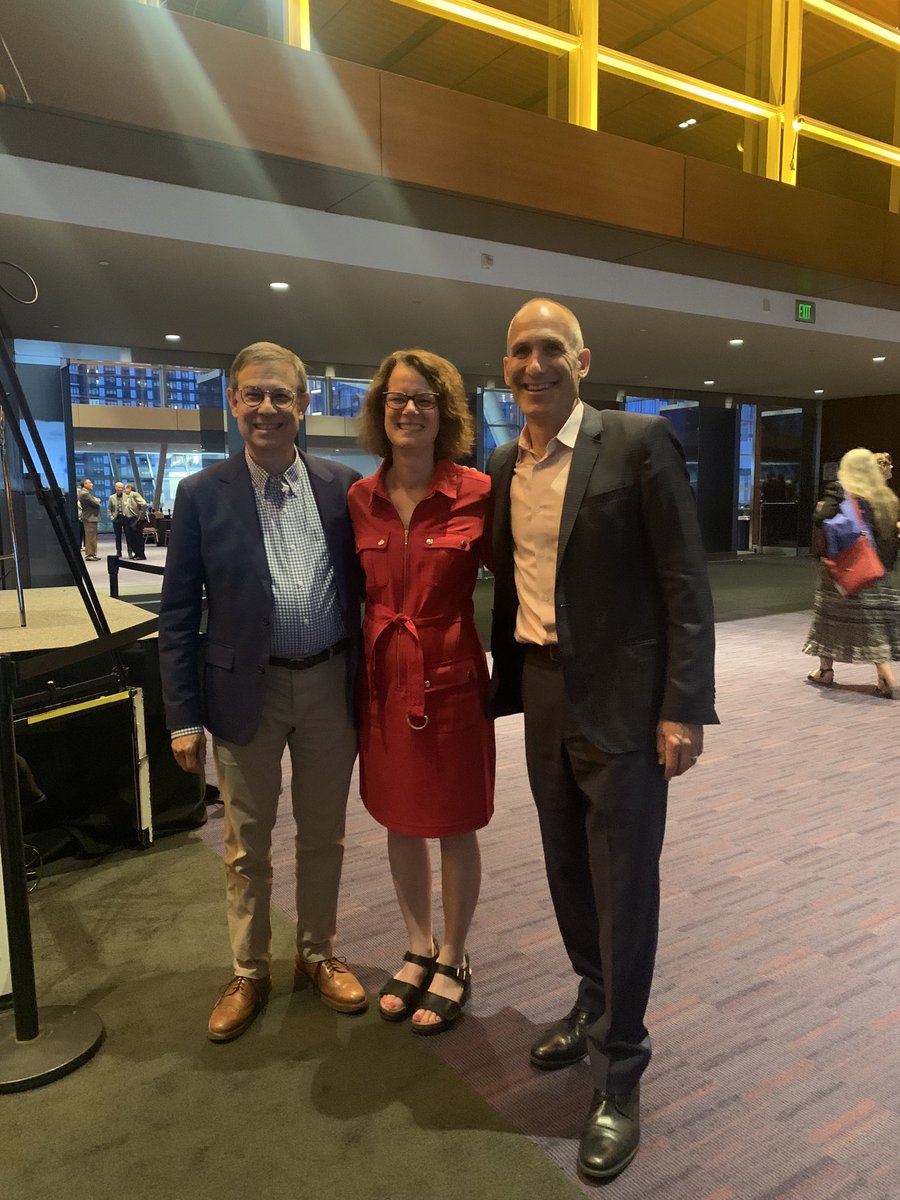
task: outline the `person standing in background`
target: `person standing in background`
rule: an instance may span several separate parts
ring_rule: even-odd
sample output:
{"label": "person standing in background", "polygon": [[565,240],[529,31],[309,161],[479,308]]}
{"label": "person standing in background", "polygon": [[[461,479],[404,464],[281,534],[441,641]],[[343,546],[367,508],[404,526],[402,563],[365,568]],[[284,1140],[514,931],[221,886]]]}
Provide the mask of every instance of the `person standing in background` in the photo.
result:
{"label": "person standing in background", "polygon": [[85,557],[87,561],[98,561],[97,547],[98,527],[101,506],[100,502],[93,494],[93,482],[89,479],[85,478],[77,492],[77,496],[84,539]]}
{"label": "person standing in background", "polygon": [[147,503],[141,494],[129,483],[124,488],[125,510],[127,517],[126,534],[130,559],[146,560],[144,536],[144,531],[147,521]]}
{"label": "person standing in background", "polygon": [[117,481],[114,486],[114,493],[109,496],[107,506],[115,537],[116,555],[122,558],[122,543],[124,535],[126,546],[130,549],[130,542],[128,536],[128,521],[125,505],[124,485],[121,481]]}

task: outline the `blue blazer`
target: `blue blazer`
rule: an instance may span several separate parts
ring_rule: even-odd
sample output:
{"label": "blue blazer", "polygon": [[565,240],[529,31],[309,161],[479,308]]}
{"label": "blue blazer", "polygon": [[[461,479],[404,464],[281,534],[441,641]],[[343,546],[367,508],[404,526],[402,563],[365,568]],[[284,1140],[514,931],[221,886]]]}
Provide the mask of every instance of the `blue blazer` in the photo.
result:
{"label": "blue blazer", "polygon": [[[680,444],[667,420],[612,410],[602,412],[586,406],[573,454],[561,517],[556,568],[555,607],[561,667],[567,693],[585,737],[606,753],[625,753],[653,743],[659,718],[695,724],[718,724],[714,706],[714,632],[712,603],[694,501]],[[486,468],[492,480],[494,574],[492,716],[522,711],[521,685],[524,648],[514,639],[518,600],[515,586],[510,491],[518,450],[516,440],[495,449]]]}
{"label": "blue blazer", "polygon": [[[243,451],[182,481],[177,492],[162,592],[159,623],[159,654],[167,725],[170,730],[202,725],[218,738],[246,745],[257,731],[263,707],[271,649],[274,604],[271,580],[250,476]],[[361,582],[346,501],[348,488],[361,476],[340,463],[300,453],[307,470],[334,568],[341,613],[349,636],[356,640],[360,627]],[[200,635],[203,589],[208,601],[206,637]],[[348,705],[355,656],[348,655]]]}

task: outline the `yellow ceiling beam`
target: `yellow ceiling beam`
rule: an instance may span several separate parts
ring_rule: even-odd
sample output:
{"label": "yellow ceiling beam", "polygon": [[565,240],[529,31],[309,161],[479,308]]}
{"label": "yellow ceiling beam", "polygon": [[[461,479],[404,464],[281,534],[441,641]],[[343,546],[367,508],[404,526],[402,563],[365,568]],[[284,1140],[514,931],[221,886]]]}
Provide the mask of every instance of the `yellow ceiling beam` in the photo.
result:
{"label": "yellow ceiling beam", "polygon": [[843,5],[835,3],[831,0],[803,0],[804,10],[818,14],[836,24],[895,50],[900,50],[900,32],[897,28],[876,20]]}
{"label": "yellow ceiling beam", "polygon": [[517,43],[560,55],[570,53],[580,47],[580,38],[526,19],[517,17],[473,0],[395,0],[395,2],[418,11],[443,17],[469,27],[501,36]]}
{"label": "yellow ceiling beam", "polygon": [[793,121],[793,127],[800,135],[868,157],[895,167],[900,165],[900,147],[863,136],[799,114]]}
{"label": "yellow ceiling beam", "polygon": [[311,51],[311,32],[309,0],[283,0],[285,40],[289,45]]}
{"label": "yellow ceiling beam", "polygon": [[601,68],[619,76],[645,83],[664,91],[703,102],[713,108],[763,120],[768,120],[778,116],[781,110],[776,106],[727,89],[715,87],[695,78],[661,67],[601,46],[598,52],[598,63]]}

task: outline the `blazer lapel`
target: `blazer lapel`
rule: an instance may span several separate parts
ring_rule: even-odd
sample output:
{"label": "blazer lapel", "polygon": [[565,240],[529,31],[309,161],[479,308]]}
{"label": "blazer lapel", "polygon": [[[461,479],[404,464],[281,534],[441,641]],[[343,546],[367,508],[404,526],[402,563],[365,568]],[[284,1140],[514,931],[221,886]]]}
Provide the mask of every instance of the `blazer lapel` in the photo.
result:
{"label": "blazer lapel", "polygon": [[561,516],[558,544],[556,571],[558,575],[575,521],[583,500],[586,488],[599,455],[602,430],[602,418],[600,412],[586,405],[573,452]]}
{"label": "blazer lapel", "polygon": [[250,568],[260,579],[267,591],[271,593],[271,581],[253,488],[244,453],[240,451],[224,463],[219,474],[225,496],[225,502],[233,513],[235,535],[243,541]]}
{"label": "blazer lapel", "polygon": [[494,452],[497,457],[502,456],[497,467],[492,472],[492,534],[494,561],[498,565],[507,558],[512,558],[512,546],[510,489],[518,451],[518,442],[514,441]]}

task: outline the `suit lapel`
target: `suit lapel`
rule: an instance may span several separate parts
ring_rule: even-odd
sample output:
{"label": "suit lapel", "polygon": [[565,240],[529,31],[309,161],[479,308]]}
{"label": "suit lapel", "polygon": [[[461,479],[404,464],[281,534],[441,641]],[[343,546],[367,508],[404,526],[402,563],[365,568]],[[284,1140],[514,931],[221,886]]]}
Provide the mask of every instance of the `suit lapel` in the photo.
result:
{"label": "suit lapel", "polygon": [[246,550],[249,567],[260,579],[269,592],[271,588],[271,581],[253,488],[244,452],[240,451],[225,462],[220,470],[219,477],[223,487],[225,502],[233,512],[235,533],[242,539]]}
{"label": "suit lapel", "polygon": [[492,529],[493,551],[495,564],[499,564],[507,558],[512,559],[512,545],[510,488],[518,451],[518,442],[514,441],[494,452],[499,458],[499,463],[492,471],[492,500],[493,504]]}
{"label": "suit lapel", "polygon": [[573,452],[560,522],[556,571],[558,575],[570,536],[590,478],[599,455],[602,430],[602,418],[600,412],[586,405]]}

